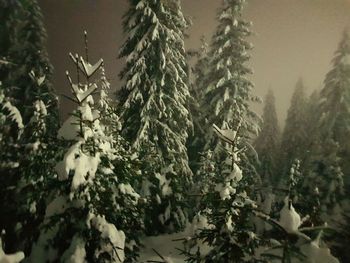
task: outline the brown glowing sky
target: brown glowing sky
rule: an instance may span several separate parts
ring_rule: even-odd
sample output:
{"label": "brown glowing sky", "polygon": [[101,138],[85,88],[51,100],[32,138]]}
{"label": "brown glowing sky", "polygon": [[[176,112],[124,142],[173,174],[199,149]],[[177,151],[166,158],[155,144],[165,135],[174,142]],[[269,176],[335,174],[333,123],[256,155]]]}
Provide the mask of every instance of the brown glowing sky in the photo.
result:
{"label": "brown glowing sky", "polygon": [[[345,27],[350,27],[350,0],[248,0],[244,15],[246,19],[253,21],[252,31],[256,34],[250,39],[255,47],[252,53],[251,66],[255,72],[251,78],[256,86],[256,94],[263,97],[270,86],[274,90],[277,101],[277,108],[280,121],[284,120],[294,86],[298,78],[302,77],[309,91],[321,87],[325,74],[329,70],[332,57]],[[67,56],[68,52],[83,52],[82,32],[85,28],[89,33],[89,40],[90,56],[93,60],[101,57],[105,59],[107,73],[113,85],[117,89],[120,85],[117,75],[123,65],[123,61],[117,59],[118,48],[122,44],[123,36],[121,25],[122,14],[127,10],[127,0],[39,0],[45,17],[45,22],[49,37],[48,42],[49,55],[55,68],[54,77],[54,84],[59,93],[69,93],[65,75],[65,69],[72,69]],[[186,41],[187,48],[198,48],[200,36],[204,35],[209,39],[216,25],[215,14],[222,0],[183,0],[183,10],[185,14],[191,16],[194,24],[190,31],[191,38]],[[71,109],[71,105],[62,99],[62,112],[65,116]],[[262,106],[257,106],[258,111]]]}

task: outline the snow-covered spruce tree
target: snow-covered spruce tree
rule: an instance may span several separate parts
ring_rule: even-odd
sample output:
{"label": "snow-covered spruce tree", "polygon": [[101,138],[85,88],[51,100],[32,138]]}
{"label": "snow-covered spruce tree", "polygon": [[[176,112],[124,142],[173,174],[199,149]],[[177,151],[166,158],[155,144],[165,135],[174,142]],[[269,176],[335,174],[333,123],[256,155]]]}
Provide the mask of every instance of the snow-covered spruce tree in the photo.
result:
{"label": "snow-covered spruce tree", "polygon": [[7,167],[14,168],[19,166],[18,162],[14,161],[15,158],[12,157],[13,151],[10,151],[7,147],[14,144],[20,137],[22,135],[24,127],[22,117],[18,109],[11,104],[12,99],[6,96],[5,95],[2,86],[3,85],[0,81],[0,123],[1,121],[0,130],[0,136],[1,149],[3,149],[0,154],[1,154],[0,163],[0,168],[2,169]]}
{"label": "snow-covered spruce tree", "polygon": [[[19,171],[20,177],[15,191],[16,195],[15,201],[16,203],[16,221],[14,221],[17,240],[16,245],[27,254],[30,252],[32,244],[36,239],[39,233],[39,226],[42,222],[44,217],[47,193],[47,184],[50,177],[54,175],[53,170],[56,154],[59,149],[59,145],[56,138],[51,135],[48,131],[52,122],[47,110],[48,106],[38,96],[32,107],[33,111],[31,119],[24,128],[24,135],[21,141],[21,148],[22,154],[20,158],[20,164]],[[38,86],[42,85],[44,77],[38,78],[32,75],[33,81],[37,81]],[[40,90],[40,86],[36,89]]]}
{"label": "snow-covered spruce tree", "polygon": [[323,141],[327,137],[328,137],[339,143],[340,148],[339,149],[340,165],[345,175],[345,180],[346,185],[350,185],[350,178],[348,175],[350,172],[350,163],[348,157],[350,153],[350,144],[349,140],[350,132],[350,38],[349,33],[345,31],[342,38],[333,60],[333,67],[328,73],[324,82],[324,86],[320,93],[321,101],[320,109],[321,115],[320,125],[322,134],[321,137]]}
{"label": "snow-covered spruce tree", "polygon": [[[32,114],[32,107],[39,93],[42,98],[41,99],[45,104],[50,117],[49,125],[47,127],[47,131],[53,134],[57,131],[58,119],[58,108],[57,98],[54,92],[50,81],[52,72],[52,67],[49,61],[46,49],[46,32],[44,27],[42,14],[39,6],[37,0],[24,0],[19,2],[17,7],[11,12],[12,14],[5,23],[6,32],[12,32],[10,36],[9,43],[5,52],[5,56],[12,62],[8,71],[3,80],[4,84],[11,88],[11,95],[15,100],[15,104],[22,113],[25,125],[30,121]],[[44,76],[43,83],[39,86],[31,80],[30,72],[39,77]]]}
{"label": "snow-covered spruce tree", "polygon": [[350,80],[349,76],[350,72],[350,39],[348,33],[344,32],[343,38],[341,42],[333,60],[333,69],[327,74],[323,88],[320,92],[316,127],[310,156],[307,162],[307,172],[304,184],[306,191],[310,193],[314,192],[315,187],[319,194],[320,202],[322,209],[321,214],[317,220],[322,221],[326,221],[332,225],[341,219],[340,215],[342,210],[340,205],[345,196],[346,185],[347,171],[347,158],[349,151],[348,138],[350,134],[350,111],[349,113]]}
{"label": "snow-covered spruce tree", "polygon": [[225,0],[218,14],[218,20],[219,24],[213,37],[209,53],[210,61],[207,75],[204,82],[206,85],[201,105],[203,116],[207,123],[205,128],[207,136],[206,135],[207,148],[215,148],[218,143],[218,139],[213,135],[212,126],[214,124],[221,128],[232,129],[237,126],[240,121],[242,122],[240,131],[243,141],[249,136],[249,132],[256,133],[257,127],[255,123],[257,117],[255,113],[251,111],[249,104],[258,99],[252,95],[253,84],[248,80],[248,76],[253,72],[245,65],[251,56],[247,53],[253,46],[245,40],[251,35],[249,28],[250,24],[242,19],[242,11],[245,0]]}
{"label": "snow-covered spruce tree", "polygon": [[205,90],[206,85],[205,81],[208,70],[209,62],[210,60],[208,56],[209,47],[203,36],[201,39],[202,44],[199,50],[195,52],[196,58],[196,62],[193,68],[191,68],[191,80],[190,91],[193,102],[189,107],[191,114],[193,122],[193,132],[189,138],[187,144],[190,167],[195,174],[199,168],[199,164],[201,158],[201,154],[204,150],[205,142],[204,138],[206,133],[204,129],[203,130],[204,125],[200,105],[203,99],[203,95]]}
{"label": "snow-covered spruce tree", "polygon": [[[46,162],[51,159],[42,154],[42,146],[47,144],[47,136],[54,137],[57,131],[58,121],[57,99],[50,85],[51,67],[49,63],[45,47],[46,34],[42,22],[42,17],[40,9],[36,1],[23,0],[25,1],[0,1],[0,17],[3,22],[0,27],[0,36],[1,40],[0,56],[5,56],[4,62],[0,67],[0,77],[6,87],[4,91],[6,96],[11,98],[11,103],[21,111],[25,128],[20,140],[17,144],[16,152],[26,153],[17,156],[15,161],[19,164],[17,169],[2,171],[3,174],[12,174],[7,176],[15,190],[12,194],[12,206],[17,209],[10,216],[17,219],[18,223],[27,225],[29,230],[28,237],[35,238],[32,231],[36,228],[29,223],[32,219],[23,211],[31,209],[23,207],[23,203],[31,203],[33,199],[40,203],[34,196],[41,195],[42,191],[33,191],[30,198],[26,199],[30,191],[24,194],[22,187],[35,184],[37,179],[46,175]],[[17,220],[10,220],[7,225],[7,236],[17,236],[12,232]],[[18,241],[12,240],[13,247],[25,245],[26,239],[23,235]],[[35,109],[39,108],[50,113],[45,118],[39,117],[40,113]],[[45,125],[45,128],[37,127],[33,120],[37,117],[41,119],[39,126]],[[46,135],[39,134],[37,129],[45,130]],[[38,150],[34,153],[29,150],[32,146]],[[10,136],[3,142],[11,144]],[[45,148],[44,152],[49,151]]]}
{"label": "snow-covered spruce tree", "polygon": [[[254,148],[256,149],[258,156],[257,170],[261,177],[261,184],[257,196],[257,204],[265,213],[270,214],[275,196],[274,194],[273,187],[276,186],[277,168],[277,160],[280,141],[280,133],[275,105],[275,98],[272,90],[270,88],[265,98],[265,105],[263,111],[261,131],[254,142]],[[266,224],[260,219],[256,217],[256,223],[257,231],[260,233],[264,231]]]}
{"label": "snow-covered spruce tree", "polygon": [[[62,262],[133,262],[137,254],[137,241],[133,240],[140,229],[142,220],[137,207],[139,196],[134,190],[132,186],[138,177],[128,162],[128,157],[123,155],[124,151],[111,133],[111,126],[107,127],[108,111],[108,101],[104,95],[107,85],[102,71],[102,85],[99,104],[95,104],[93,96],[98,90],[97,82],[91,78],[97,73],[102,65],[102,60],[91,66],[87,59],[78,56],[70,56],[77,67],[78,76],[78,83],[75,85],[68,74],[74,101],[78,107],[63,125],[59,131],[58,136],[65,147],[58,152],[63,154],[55,167],[56,176],[50,176],[49,191],[44,221],[39,238],[32,250],[31,257],[31,262],[55,262],[59,259]],[[86,78],[86,82],[82,83],[82,75]],[[134,232],[129,237],[124,234]]]}
{"label": "snow-covered spruce tree", "polygon": [[[313,223],[326,222],[334,226],[337,222],[341,221],[342,213],[341,203],[345,196],[343,179],[344,175],[340,164],[341,160],[339,156],[339,150],[340,146],[337,142],[330,138],[326,138],[318,147],[314,147],[311,163],[312,163],[312,169],[307,173],[302,186],[304,193],[309,193],[301,197],[300,204],[306,212],[308,206],[312,206],[316,204],[313,199],[313,195],[318,197],[320,209],[313,216]],[[312,214],[313,209],[308,212]]]}
{"label": "snow-covered spruce tree", "polygon": [[[149,229],[165,231],[162,225],[171,230],[180,228],[185,224],[184,198],[191,176],[191,171],[188,164],[187,150],[185,146],[188,135],[188,131],[192,126],[186,106],[189,98],[188,81],[184,44],[184,31],[187,25],[181,10],[180,2],[176,0],[129,0],[130,6],[124,20],[124,30],[128,37],[120,51],[120,57],[126,58],[126,66],[120,75],[125,84],[117,95],[120,102],[120,116],[123,126],[122,133],[135,149],[154,149],[147,152],[155,152],[159,157],[161,170],[155,171],[148,180],[152,192],[155,193],[150,201],[149,214],[145,216],[151,220]],[[152,183],[156,180],[156,184]]]}
{"label": "snow-covered spruce tree", "polygon": [[305,88],[302,80],[300,78],[297,83],[291,100],[291,104],[288,112],[284,130],[283,131],[281,142],[280,162],[279,173],[282,178],[278,178],[278,181],[283,184],[283,180],[285,182],[288,180],[285,180],[288,175],[289,170],[293,163],[296,159],[300,160],[302,166],[305,155],[305,148],[307,135],[306,126],[306,105]]}
{"label": "snow-covered spruce tree", "polygon": [[[247,77],[253,72],[246,65],[250,57],[248,52],[253,46],[245,40],[250,36],[249,23],[244,21],[242,17],[242,11],[245,1],[243,0],[225,0],[218,14],[218,20],[219,24],[212,39],[209,53],[210,61],[207,76],[205,80],[206,85],[201,106],[201,110],[205,125],[203,128],[206,132],[205,137],[205,150],[213,150],[219,165],[226,159],[224,147],[226,146],[213,135],[212,125],[214,124],[223,129],[234,129],[241,121],[240,138],[241,147],[248,147],[250,151],[244,151],[241,156],[242,160],[240,164],[245,173],[245,175],[251,179],[259,181],[253,162],[255,152],[250,145],[252,134],[256,135],[258,128],[258,117],[250,108],[250,103],[260,100],[252,94],[253,84]],[[252,182],[252,187],[256,184]]]}
{"label": "snow-covered spruce tree", "polygon": [[[225,165],[221,165],[219,169],[215,169],[216,175],[213,179],[213,183],[208,191],[204,193],[201,201],[202,207],[201,215],[207,217],[208,224],[206,228],[200,229],[190,239],[198,244],[203,243],[209,247],[209,251],[201,251],[201,246],[196,246],[188,251],[183,251],[187,257],[186,262],[258,262],[255,256],[256,249],[260,242],[254,231],[254,226],[251,220],[253,210],[257,208],[255,202],[251,200],[247,194],[248,184],[250,183],[242,172],[239,166],[241,149],[237,148],[239,144],[238,129],[234,131],[230,130],[223,130],[215,126],[215,129],[221,139],[228,143],[232,149],[227,149],[230,154],[226,160]],[[225,170],[220,169],[225,166]]]}
{"label": "snow-covered spruce tree", "polygon": [[279,148],[280,138],[280,132],[275,105],[275,97],[272,90],[269,90],[265,98],[265,104],[262,117],[263,121],[259,135],[255,141],[254,146],[258,154],[260,163],[259,168],[259,172],[262,178],[263,184],[266,186],[270,185],[275,185],[276,172],[277,164],[277,157]]}
{"label": "snow-covered spruce tree", "polygon": [[0,228],[6,232],[6,235],[2,239],[6,245],[6,252],[10,252],[14,249],[13,240],[13,219],[16,212],[16,206],[13,205],[13,201],[15,197],[15,190],[18,179],[19,155],[19,141],[24,128],[22,117],[19,111],[12,103],[13,100],[9,97],[5,95],[5,89],[0,81],[0,146],[1,150],[0,155],[0,183],[1,187],[0,204],[1,213],[0,222]]}
{"label": "snow-covered spruce tree", "polygon": [[[141,172],[143,176],[147,176],[148,169],[144,169],[145,164],[152,165],[152,161],[145,163],[140,162],[138,158],[138,154],[135,150],[131,148],[129,143],[120,135],[120,132],[122,127],[117,114],[117,107],[111,98],[110,85],[106,77],[104,68],[102,64],[101,69],[101,78],[99,82],[100,87],[99,101],[98,108],[100,112],[100,122],[104,127],[106,135],[114,137],[114,145],[118,158],[113,162],[115,174],[119,177],[118,180],[122,185],[118,187],[120,191],[116,198],[118,215],[115,216],[115,220],[111,222],[114,223],[120,227],[126,235],[126,245],[125,249],[126,257],[125,262],[134,262],[137,257],[138,257],[140,249],[140,235],[144,230],[144,228],[142,219],[143,211],[141,213],[141,201],[136,204],[133,198],[138,196],[132,194],[132,190],[122,192],[123,184],[132,186],[136,191],[142,189]],[[125,194],[131,196],[125,196]]]}
{"label": "snow-covered spruce tree", "polygon": [[19,1],[12,1],[2,0],[0,3],[0,19],[2,22],[0,26],[0,61],[2,62],[0,66],[0,80],[3,82],[6,77],[8,76],[9,72],[9,68],[1,65],[5,65],[9,63],[8,53],[9,49],[11,45],[11,40],[15,39],[13,27],[16,22],[14,18],[18,10],[19,6]]}

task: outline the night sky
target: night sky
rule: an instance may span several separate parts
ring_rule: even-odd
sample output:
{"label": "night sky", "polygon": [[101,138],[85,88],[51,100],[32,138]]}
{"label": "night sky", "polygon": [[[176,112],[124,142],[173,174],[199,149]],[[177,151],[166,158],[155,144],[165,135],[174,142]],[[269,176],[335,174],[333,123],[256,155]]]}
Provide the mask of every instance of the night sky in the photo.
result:
{"label": "night sky", "polygon": [[[325,75],[330,68],[330,63],[343,31],[346,27],[350,28],[350,0],[248,0],[244,14],[245,18],[253,22],[252,30],[255,34],[250,40],[254,46],[250,65],[255,72],[251,77],[256,87],[256,94],[263,97],[270,87],[274,90],[276,97],[278,114],[281,122],[284,121],[292,92],[297,79],[302,77],[310,93],[313,89],[321,88]],[[123,61],[117,59],[118,50],[123,42],[124,37],[121,26],[122,18],[128,6],[126,0],[39,0],[44,14],[46,27],[48,34],[48,49],[50,57],[55,69],[54,74],[54,84],[59,94],[69,94],[69,87],[66,82],[65,73],[66,69],[73,70],[68,57],[69,52],[79,52],[83,55],[83,37],[82,32],[86,29],[89,34],[89,40],[90,56],[92,61],[102,57],[106,65],[106,72],[115,90],[121,86],[118,74],[123,65]],[[204,34],[209,41],[216,24],[215,17],[222,0],[183,0],[183,13],[193,18],[193,25],[189,33],[191,37],[186,42],[187,49],[199,47],[199,38]],[[64,117],[72,109],[70,104],[61,97],[62,112]],[[256,110],[261,111],[261,106],[255,106]]]}

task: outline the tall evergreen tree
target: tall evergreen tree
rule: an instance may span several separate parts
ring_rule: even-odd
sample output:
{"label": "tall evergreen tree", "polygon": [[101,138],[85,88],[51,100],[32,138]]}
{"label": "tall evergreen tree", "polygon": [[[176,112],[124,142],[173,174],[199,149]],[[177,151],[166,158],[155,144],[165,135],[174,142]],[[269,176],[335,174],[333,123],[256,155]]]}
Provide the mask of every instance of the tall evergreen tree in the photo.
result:
{"label": "tall evergreen tree", "polygon": [[348,185],[350,184],[350,178],[348,175],[350,171],[350,162],[348,161],[350,152],[350,144],[349,140],[350,132],[350,37],[348,32],[344,31],[343,37],[335,54],[333,61],[333,67],[327,75],[324,83],[324,87],[320,92],[321,102],[320,108],[321,114],[320,127],[322,134],[322,138],[326,138],[328,137],[338,142],[340,147],[339,152],[339,157],[342,159],[340,164],[346,176],[345,180]]}
{"label": "tall evergreen tree", "polygon": [[203,129],[204,125],[200,105],[203,99],[203,96],[206,85],[205,81],[208,70],[209,62],[210,60],[208,54],[209,49],[208,45],[205,41],[204,37],[201,38],[202,45],[197,53],[196,51],[196,62],[194,66],[191,71],[192,74],[191,79],[190,93],[193,100],[189,107],[191,114],[193,122],[193,134],[189,137],[187,146],[188,150],[189,159],[191,168],[194,173],[199,169],[200,154],[203,150],[205,143],[204,137],[205,139],[206,130]]}
{"label": "tall evergreen tree", "polygon": [[[207,165],[202,166],[203,177],[209,179],[206,189],[203,187],[202,198],[200,201],[200,215],[207,217],[207,224],[197,231],[190,239],[200,244],[201,242],[208,245],[208,251],[203,251],[203,247],[196,247],[198,250],[191,249],[183,252],[187,256],[186,261],[187,262],[259,262],[255,252],[261,241],[255,232],[254,226],[251,220],[252,213],[256,206],[255,202],[250,199],[249,190],[250,179],[246,177],[239,166],[241,149],[237,148],[239,137],[237,136],[239,127],[234,131],[220,129],[216,126],[214,126],[219,138],[230,144],[231,149],[227,149],[230,154],[225,161],[225,164],[218,167],[211,163],[209,155]],[[221,169],[224,165],[225,170]]]}
{"label": "tall evergreen tree", "polygon": [[0,157],[0,183],[1,187],[0,204],[1,213],[0,222],[0,228],[8,233],[1,239],[5,242],[7,252],[12,252],[14,248],[13,227],[14,222],[13,218],[16,213],[16,207],[13,203],[15,196],[15,191],[18,180],[18,171],[20,164],[20,159],[19,142],[23,133],[24,127],[21,114],[17,108],[12,103],[13,100],[4,94],[6,89],[1,86],[3,85],[0,81],[0,146],[1,150]]}
{"label": "tall evergreen tree", "polygon": [[206,85],[201,106],[203,117],[206,121],[206,137],[207,147],[216,147],[218,143],[218,139],[212,135],[212,125],[215,124],[221,128],[232,129],[237,126],[241,121],[241,135],[248,137],[250,132],[256,133],[257,127],[255,122],[257,118],[256,114],[250,109],[250,103],[258,100],[252,93],[253,86],[252,82],[248,80],[248,76],[253,72],[245,65],[251,56],[247,52],[252,49],[252,45],[246,40],[251,34],[249,29],[250,23],[243,20],[242,16],[242,12],[245,0],[225,0],[218,14],[217,20],[219,24],[213,37],[209,52],[210,62],[208,72],[204,82]]}
{"label": "tall evergreen tree", "polygon": [[[161,171],[157,171],[158,185],[153,184],[153,188],[159,188],[153,196],[159,196],[155,201],[156,217],[153,221],[155,225],[159,226],[159,222],[163,225],[181,226],[184,222],[182,209],[183,195],[186,191],[191,174],[188,162],[187,150],[185,146],[188,136],[188,132],[192,125],[187,107],[189,96],[188,80],[184,44],[184,31],[187,25],[178,0],[159,1],[153,0],[129,0],[130,7],[124,19],[124,30],[128,37],[120,51],[120,57],[126,58],[126,66],[120,74],[125,83],[118,95],[120,102],[120,115],[123,125],[122,133],[132,144],[136,149],[151,148],[159,155]],[[155,178],[149,178],[150,183]]]}
{"label": "tall evergreen tree", "polygon": [[[7,88],[3,91],[11,98],[11,102],[21,111],[23,117],[24,131],[16,147],[22,154],[17,156],[18,168],[4,171],[7,175],[7,179],[16,190],[12,192],[13,205],[17,209],[9,215],[17,220],[9,221],[6,227],[11,238],[14,248],[20,246],[27,253],[37,234],[36,229],[43,215],[42,191],[43,179],[47,176],[54,148],[51,143],[57,132],[58,122],[58,102],[50,82],[52,67],[49,62],[46,50],[46,34],[43,23],[43,19],[40,8],[36,0],[24,0],[22,1],[0,1],[1,8],[0,15],[4,22],[0,25],[1,45],[0,52],[9,62],[5,67],[0,67],[0,77]],[[10,139],[5,141],[10,144]]]}
{"label": "tall evergreen tree", "polygon": [[[11,46],[11,42],[15,39],[15,34],[14,36],[15,31],[13,30],[16,24],[16,20],[15,17],[18,12],[20,5],[19,1],[12,1],[2,0],[0,3],[0,20],[3,21],[0,26],[0,59],[7,63],[9,59],[9,50]],[[0,66],[0,80],[3,82],[9,73],[9,67]],[[6,86],[7,89],[11,88]],[[4,86],[1,88],[5,88]]]}
{"label": "tall evergreen tree", "polygon": [[[257,152],[258,156],[257,170],[260,175],[261,179],[260,185],[257,197],[257,204],[265,213],[269,214],[272,208],[274,197],[273,187],[276,186],[277,168],[277,160],[280,141],[280,133],[275,105],[275,98],[272,90],[270,88],[265,98],[265,105],[263,111],[262,121],[263,121],[261,130],[257,138],[254,143],[254,146]],[[262,219],[256,218],[256,228],[261,232],[266,228],[266,224]]]}
{"label": "tall evergreen tree", "polygon": [[[46,39],[47,37],[43,21],[41,10],[36,0],[22,0],[9,17],[4,26],[6,32],[12,32],[9,36],[9,43],[6,48],[5,54],[12,63],[8,71],[3,80],[4,84],[10,87],[11,96],[16,100],[15,104],[23,114],[24,124],[30,121],[33,111],[33,105],[36,100],[41,99],[45,104],[50,117],[49,123],[47,131],[54,135],[57,130],[58,120],[58,102],[50,81],[52,73],[52,67],[49,61],[46,49]],[[32,79],[33,75],[40,78],[41,85],[37,85],[36,81]]]}
{"label": "tall evergreen tree", "polygon": [[333,61],[333,67],[327,75],[324,84],[324,86],[319,95],[319,105],[312,106],[317,110],[316,117],[308,120],[310,126],[316,126],[308,132],[313,138],[312,142],[311,155],[308,159],[308,172],[305,180],[304,185],[309,193],[313,193],[317,190],[320,205],[322,209],[315,220],[324,221],[335,224],[334,220],[337,221],[341,220],[342,209],[341,204],[344,197],[344,192],[347,188],[344,183],[349,183],[348,176],[349,161],[347,161],[350,147],[349,148],[348,138],[350,134],[350,55],[350,39],[348,34],[345,30],[343,37],[335,54]]}
{"label": "tall evergreen tree", "polygon": [[275,97],[272,90],[269,90],[265,98],[265,104],[262,117],[263,121],[259,135],[256,140],[254,144],[256,150],[259,156],[260,166],[259,172],[260,172],[263,182],[268,185],[271,185],[275,183],[274,180],[276,178],[277,158],[279,148],[280,138],[280,132],[275,105]]}
{"label": "tall evergreen tree", "polygon": [[291,104],[288,110],[287,118],[285,123],[285,127],[283,131],[281,142],[281,148],[280,175],[283,178],[279,178],[279,181],[282,182],[288,174],[289,170],[292,166],[296,159],[300,160],[303,165],[303,160],[305,156],[305,145],[307,136],[306,125],[306,105],[305,87],[302,80],[300,78],[297,83],[291,100]]}

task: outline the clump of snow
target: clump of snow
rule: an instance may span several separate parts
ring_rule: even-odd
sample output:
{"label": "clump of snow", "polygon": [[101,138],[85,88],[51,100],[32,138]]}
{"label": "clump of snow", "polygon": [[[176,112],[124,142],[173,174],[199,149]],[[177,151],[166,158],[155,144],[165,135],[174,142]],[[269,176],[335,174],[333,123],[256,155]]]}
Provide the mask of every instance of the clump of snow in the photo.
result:
{"label": "clump of snow", "polygon": [[345,55],[342,59],[341,62],[343,65],[350,65],[350,54]]}
{"label": "clump of snow", "polygon": [[0,237],[0,263],[17,263],[21,262],[24,258],[25,256],[23,252],[17,252],[13,254],[5,254],[5,253],[2,248],[2,240]]}
{"label": "clump of snow", "polygon": [[300,216],[295,210],[291,202],[288,197],[287,197],[284,202],[284,206],[281,211],[280,214],[280,218],[279,222],[282,227],[289,233],[293,233],[297,232],[300,226],[302,221]]}
{"label": "clump of snow", "polygon": [[160,222],[163,224],[168,220],[170,219],[171,213],[171,204],[169,203],[164,213],[165,214],[160,214],[159,217]]}
{"label": "clump of snow", "polygon": [[93,116],[91,108],[89,104],[87,103],[83,103],[83,105],[78,108],[78,109],[81,114],[81,116],[82,120],[91,121],[93,121]]}
{"label": "clump of snow", "polygon": [[12,121],[16,122],[16,123],[19,129],[23,129],[24,127],[22,117],[18,109],[14,106],[8,101],[4,103],[3,108],[9,111],[9,113],[8,115]]}
{"label": "clump of snow", "polygon": [[122,183],[118,185],[118,187],[119,191],[123,194],[125,194],[129,195],[133,197],[137,200],[140,198],[140,195],[137,193],[136,192],[130,184],[124,184]]}
{"label": "clump of snow", "polygon": [[217,184],[215,188],[215,191],[219,192],[220,196],[222,200],[231,199],[231,194],[237,193],[236,192],[236,190],[228,183],[227,183],[224,185],[220,183],[221,184]]}
{"label": "clump of snow", "polygon": [[118,260],[118,262],[123,262],[125,259],[124,246],[125,248],[125,235],[123,231],[119,231],[114,224],[108,223],[104,217],[98,215],[98,216],[91,214],[89,215],[88,226],[93,227],[101,233],[101,238],[108,241],[101,245],[100,250],[96,256],[105,252],[107,252],[110,254],[117,253],[115,260]]}
{"label": "clump of snow", "polygon": [[301,252],[305,255],[308,260],[307,262],[312,263],[339,263],[339,260],[332,255],[331,254],[329,248],[325,247],[320,247],[319,240],[318,238],[310,243],[305,245],[301,247]]}
{"label": "clump of snow", "polygon": [[187,227],[189,227],[188,231],[191,236],[195,235],[195,234],[204,229],[210,229],[214,227],[214,226],[209,224],[208,219],[208,218],[200,213],[198,213],[193,219],[191,224]]}
{"label": "clump of snow", "polygon": [[74,171],[74,175],[73,175],[71,187],[72,191],[77,190],[80,186],[85,184],[90,181],[90,182],[94,179],[98,166],[100,162],[100,154],[98,153],[94,156],[86,155],[88,154],[83,153],[81,149],[82,141],[79,141],[70,147],[64,157],[63,161],[56,165],[56,171],[60,180],[68,180],[70,171]]}
{"label": "clump of snow", "polygon": [[232,216],[230,215],[226,217],[226,224],[225,222],[226,229],[230,232],[232,232],[234,229],[233,225],[234,225],[232,220]]}
{"label": "clump of snow", "polygon": [[86,256],[85,243],[83,239],[77,236],[74,236],[72,241],[69,247],[64,253],[61,258],[61,261],[67,263],[86,263],[85,258]]}
{"label": "clump of snow", "polygon": [[52,248],[52,246],[48,246],[48,244],[57,233],[58,229],[56,225],[55,227],[51,228],[46,231],[41,232],[41,233],[36,243],[33,244],[29,260],[29,262],[41,263],[52,262],[56,259],[57,259],[57,254],[58,254],[56,249]]}
{"label": "clump of snow", "polygon": [[92,65],[84,60],[81,56],[80,59],[80,60],[82,67],[83,71],[86,75],[88,77],[92,76],[101,66],[103,62],[103,59],[101,59],[93,65]]}
{"label": "clump of snow", "polygon": [[231,144],[235,141],[237,133],[236,131],[230,130],[225,130],[221,129],[217,126],[214,124],[213,123],[213,128],[218,137],[224,141]]}
{"label": "clump of snow", "polygon": [[57,138],[58,137],[60,139],[71,140],[75,140],[78,138],[79,128],[79,121],[77,117],[72,115],[65,121],[60,129],[59,129]]}
{"label": "clump of snow", "polygon": [[228,178],[228,179],[233,180],[237,182],[239,182],[243,177],[242,171],[239,166],[235,163],[234,163],[232,172],[230,174]]}
{"label": "clump of snow", "polygon": [[168,196],[172,194],[172,190],[170,186],[171,179],[167,180],[165,174],[161,174],[157,173],[155,176],[159,181],[159,188],[161,189],[163,197],[164,196]]}
{"label": "clump of snow", "polygon": [[40,113],[41,115],[46,116],[47,114],[47,109],[45,103],[41,100],[36,100],[34,103],[34,105],[35,111]]}

